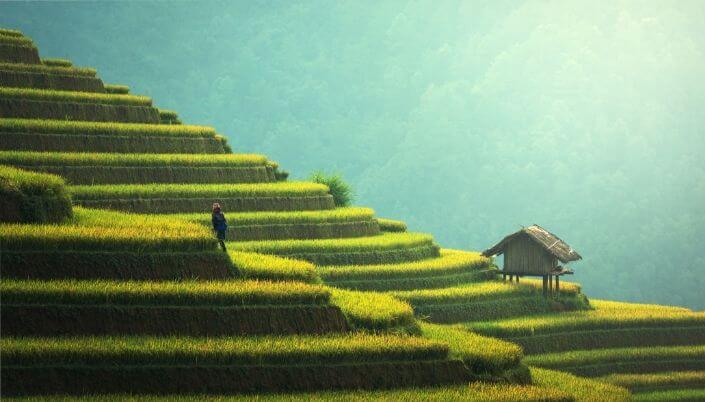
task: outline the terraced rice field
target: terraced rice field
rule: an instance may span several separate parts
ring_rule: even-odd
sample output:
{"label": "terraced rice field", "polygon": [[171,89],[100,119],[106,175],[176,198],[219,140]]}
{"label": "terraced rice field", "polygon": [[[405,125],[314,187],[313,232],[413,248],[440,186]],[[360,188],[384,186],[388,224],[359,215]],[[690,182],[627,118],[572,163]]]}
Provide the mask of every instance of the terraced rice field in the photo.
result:
{"label": "terraced rice field", "polygon": [[[0,223],[2,254],[2,397],[42,395],[61,400],[56,394],[107,394],[85,397],[110,400],[126,392],[146,400],[177,399],[181,393],[206,399],[243,392],[228,399],[287,400],[322,400],[627,401],[630,389],[642,400],[702,397],[705,354],[705,315],[680,308],[587,300],[579,285],[563,282],[560,293],[544,298],[538,281],[499,282],[494,262],[476,252],[441,249],[428,234],[408,232],[404,222],[376,217],[372,209],[360,207],[336,208],[328,186],[306,182],[288,182],[277,163],[262,155],[235,154],[214,128],[181,124],[176,111],[157,109],[150,98],[132,95],[126,85],[104,85],[93,68],[75,67],[66,59],[41,59],[31,40],[16,31],[0,29],[0,166],[1,190],[20,188],[21,197],[36,203],[35,194],[65,194],[66,215],[47,207],[44,219]],[[227,254],[219,251],[210,229],[211,203],[221,202],[230,225]],[[601,380],[577,377],[569,371]]]}

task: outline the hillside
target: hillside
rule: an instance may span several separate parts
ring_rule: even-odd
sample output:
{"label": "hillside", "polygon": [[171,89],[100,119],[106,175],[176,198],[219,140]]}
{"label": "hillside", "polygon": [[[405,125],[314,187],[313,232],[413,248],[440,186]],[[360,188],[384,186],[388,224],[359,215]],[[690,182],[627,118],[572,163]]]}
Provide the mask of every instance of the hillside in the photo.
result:
{"label": "hillside", "polygon": [[[337,207],[326,185],[288,180],[277,163],[262,155],[236,153],[213,128],[183,124],[176,112],[159,109],[151,98],[132,94],[127,86],[103,83],[96,71],[61,59],[42,59],[32,40],[18,31],[0,29],[0,165],[2,273],[2,397],[38,396],[53,400],[59,395],[184,395],[262,394],[263,398],[321,399],[600,400],[630,400],[628,388],[640,398],[699,397],[705,388],[705,315],[682,308],[588,300],[578,284],[564,282],[561,291],[544,298],[537,281],[502,282],[493,261],[475,252],[441,248],[430,234],[409,232],[403,222],[380,218],[368,207]],[[208,226],[211,203],[223,205],[231,226],[226,253],[219,251]]]}

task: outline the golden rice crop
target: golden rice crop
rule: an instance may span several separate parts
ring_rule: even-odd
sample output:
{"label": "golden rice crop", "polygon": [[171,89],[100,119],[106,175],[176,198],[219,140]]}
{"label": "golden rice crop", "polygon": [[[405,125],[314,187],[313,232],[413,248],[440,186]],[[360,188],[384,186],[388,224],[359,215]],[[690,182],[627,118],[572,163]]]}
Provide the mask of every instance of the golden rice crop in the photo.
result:
{"label": "golden rice crop", "polygon": [[277,281],[298,281],[312,283],[319,283],[320,280],[316,273],[314,265],[306,261],[297,260],[275,256],[255,253],[241,252],[235,252],[231,251],[229,254],[234,267],[236,268],[240,276],[244,278]]}
{"label": "golden rice crop", "polygon": [[332,296],[331,300],[332,304],[339,306],[350,323],[355,327],[359,329],[378,330],[386,330],[410,328],[416,326],[411,306],[404,302],[398,300],[387,294],[371,292],[363,292],[332,289]]}
{"label": "golden rice crop", "polygon": [[674,326],[703,325],[705,321],[705,313],[696,313],[689,311],[651,308],[641,309],[631,308],[622,310],[606,308],[601,303],[593,304],[597,309],[588,311],[580,311],[529,317],[521,317],[498,321],[470,323],[469,327],[481,333],[495,336],[508,337],[516,337],[572,331],[604,329],[618,329],[632,327],[656,327],[665,325]]}
{"label": "golden rice crop", "polygon": [[435,275],[444,275],[455,274],[482,267],[489,266],[490,260],[476,252],[469,252],[446,249],[440,249],[440,258],[435,258],[418,261],[395,264],[337,266],[323,266],[316,268],[323,279],[334,281],[397,278],[401,276],[408,277],[423,277]]}
{"label": "golden rice crop", "polygon": [[32,225],[12,224],[0,224],[0,242],[5,250],[20,250],[65,251],[69,250],[102,251],[198,251],[214,249],[214,244],[210,231],[200,225],[182,221],[167,219],[156,216],[124,214],[115,212],[84,209],[77,207],[75,216],[72,221],[60,225],[36,224]]}
{"label": "golden rice crop", "polygon": [[699,389],[680,389],[656,391],[635,394],[634,400],[638,402],[653,402],[676,401],[701,401],[705,400],[705,388]]}
{"label": "golden rice crop", "polygon": [[[235,226],[285,224],[311,223],[354,222],[371,220],[375,211],[369,208],[355,207],[345,207],[328,210],[300,211],[287,211],[231,212],[227,216],[230,225]],[[171,214],[163,216],[211,225],[210,216],[199,213],[193,213],[189,214]]]}
{"label": "golden rice crop", "polygon": [[223,306],[286,304],[327,304],[331,293],[321,285],[311,285],[298,282],[276,282],[244,280],[240,281],[201,281],[167,282],[90,280],[55,280],[49,281],[27,280],[15,280],[6,278],[0,284],[0,292],[4,304],[103,304],[118,305]]}
{"label": "golden rice crop", "polygon": [[483,336],[471,332],[461,327],[426,323],[419,323],[423,336],[448,343],[450,349],[451,357],[461,358],[475,372],[492,372],[498,375],[503,371],[519,364],[523,356],[521,348],[517,345],[509,342]]}
{"label": "golden rice crop", "polygon": [[568,373],[540,368],[532,367],[531,372],[533,383],[539,386],[549,389],[556,389],[567,393],[573,397],[576,402],[599,402],[608,401],[613,402],[628,401],[632,400],[630,393],[627,389],[614,385],[591,379],[579,377]]}
{"label": "golden rice crop", "polygon": [[627,388],[631,390],[638,390],[662,388],[673,387],[679,387],[681,388],[701,386],[705,385],[705,371],[672,371],[670,372],[649,373],[641,374],[611,374],[600,378],[600,380],[606,382]]}
{"label": "golden rice crop", "polygon": [[441,342],[419,337],[363,334],[354,334],[315,336],[271,336],[218,338],[152,337],[83,337],[61,338],[13,338],[3,337],[0,342],[3,352],[3,367],[20,365],[25,366],[42,365],[48,362],[55,365],[131,365],[146,364],[150,365],[185,364],[217,365],[312,364],[390,360],[443,359],[448,355],[448,346]]}
{"label": "golden rice crop", "polygon": [[665,361],[674,360],[700,360],[705,359],[705,344],[696,346],[668,346],[639,348],[620,348],[573,351],[527,356],[524,360],[527,364],[550,368],[555,368],[581,366],[619,362],[631,362],[661,360]]}
{"label": "golden rice crop", "polygon": [[21,88],[6,88],[0,87],[0,98],[9,99],[17,99],[41,101],[64,102],[92,103],[118,105],[141,106],[151,106],[152,102],[151,98],[144,96],[96,93],[92,92],[66,91],[37,89]]}
{"label": "golden rice crop", "polygon": [[237,250],[279,254],[311,253],[354,252],[372,250],[382,250],[417,247],[432,244],[433,240],[431,235],[419,233],[388,233],[383,235],[357,238],[335,239],[293,240],[259,241],[232,243],[232,247]]}
{"label": "golden rice crop", "polygon": [[[257,401],[267,402],[274,401],[344,401],[348,402],[357,401],[367,401],[410,402],[419,400],[440,402],[445,401],[474,402],[570,402],[575,401],[571,395],[555,388],[542,387],[529,385],[498,384],[479,382],[473,382],[469,384],[418,388],[405,388],[390,390],[362,390],[302,392],[282,394],[259,394],[255,397]],[[22,398],[21,401],[81,402],[86,401],[97,402],[104,402],[118,400],[131,400],[136,398],[132,395],[101,395],[85,397],[76,396],[72,397],[54,395],[50,397],[36,397]],[[216,396],[199,395],[197,400],[205,402],[220,402],[253,401],[253,395]],[[138,400],[148,402],[179,402],[192,401],[194,396],[180,396],[176,395],[164,396],[140,395]],[[12,397],[7,400],[12,401]]]}
{"label": "golden rice crop", "polygon": [[536,289],[532,286],[498,281],[489,281],[487,282],[471,283],[454,287],[437,289],[424,289],[408,291],[391,292],[395,297],[408,302],[413,305],[438,304],[468,303],[487,300],[495,300],[501,298],[518,297],[532,295],[537,293]]}
{"label": "golden rice crop", "polygon": [[98,122],[74,121],[35,119],[14,119],[0,119],[0,132],[63,134],[88,135],[113,135],[137,137],[161,136],[172,137],[216,137],[215,128],[205,126],[128,123]]}
{"label": "golden rice crop", "polygon": [[0,151],[0,164],[27,166],[144,166],[148,167],[165,166],[219,167],[266,166],[267,159],[264,155],[248,154],[219,154],[215,155],[205,154],[136,154],[45,152],[5,151]]}
{"label": "golden rice crop", "polygon": [[321,184],[302,182],[279,182],[275,183],[233,184],[155,184],[133,185],[105,185],[83,186],[70,186],[69,191],[76,199],[85,200],[118,199],[140,198],[144,199],[167,198],[185,198],[218,197],[222,198],[235,197],[287,197],[324,195],[328,193],[328,188]]}
{"label": "golden rice crop", "polygon": [[407,231],[407,226],[405,222],[401,221],[383,218],[377,218],[378,223],[382,231],[393,232],[403,232]]}

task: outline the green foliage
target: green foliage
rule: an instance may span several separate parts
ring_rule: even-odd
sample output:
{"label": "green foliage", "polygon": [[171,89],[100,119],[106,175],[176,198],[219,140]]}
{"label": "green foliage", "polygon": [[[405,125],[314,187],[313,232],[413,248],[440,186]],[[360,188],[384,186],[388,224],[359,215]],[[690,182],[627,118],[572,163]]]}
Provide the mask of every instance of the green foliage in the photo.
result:
{"label": "green foliage", "polygon": [[[113,94],[125,94],[123,95],[129,94],[130,90],[129,86],[123,85],[109,84],[105,84],[104,86],[106,93]],[[161,115],[161,111],[160,109],[160,113]]]}
{"label": "green foliage", "polygon": [[372,292],[361,292],[333,289],[331,302],[342,310],[348,321],[354,328],[373,331],[416,332],[417,328],[412,309],[408,304],[385,294]]}
{"label": "green foliage", "polygon": [[79,200],[121,199],[134,198],[146,199],[153,198],[174,198],[185,197],[189,198],[210,197],[221,199],[231,197],[300,197],[322,195],[327,193],[327,187],[319,184],[303,182],[284,182],[280,183],[232,184],[161,184],[127,185],[72,186],[68,189],[74,197]]}
{"label": "green foliage", "polygon": [[266,156],[253,154],[225,154],[221,155],[177,154],[126,154],[104,153],[70,153],[48,152],[0,151],[0,164],[43,167],[48,166],[117,166],[162,167],[184,166],[191,167],[236,167],[265,166],[267,161]]}
{"label": "green foliage", "polygon": [[40,64],[5,63],[0,63],[0,70],[5,71],[26,72],[30,72],[61,75],[72,75],[90,77],[95,77],[97,73],[96,69],[83,67],[73,67],[51,66]]}
{"label": "green foliage", "polygon": [[58,58],[43,58],[42,61],[43,64],[48,66],[61,67],[72,67],[73,64],[70,60]]}
{"label": "green foliage", "polygon": [[156,306],[160,305],[177,306],[232,306],[304,304],[328,304],[330,292],[320,285],[311,285],[295,282],[237,281],[201,281],[167,282],[99,281],[84,281],[74,280],[52,281],[20,280],[4,279],[0,285],[0,293],[5,305],[16,304],[31,305],[35,304],[110,305]]}
{"label": "green foliage", "polygon": [[403,232],[407,231],[407,226],[405,222],[396,220],[381,218],[377,218],[377,220],[381,230],[387,232]]}
{"label": "green foliage", "polygon": [[297,281],[311,283],[319,283],[320,280],[316,273],[315,268],[310,262],[303,261],[256,253],[240,252],[231,252],[229,254],[232,262],[241,277],[249,279],[276,281]]}
{"label": "green foliage", "polygon": [[0,165],[0,222],[20,222],[35,223],[60,222],[72,216],[71,200],[64,187],[64,181],[60,178],[53,175],[33,173]]}
{"label": "green foliage", "polygon": [[351,186],[345,182],[340,174],[327,174],[322,171],[314,171],[309,177],[310,181],[323,184],[329,187],[331,196],[332,194],[336,206],[341,207],[349,206],[354,201],[354,192]]}
{"label": "green foliage", "polygon": [[216,132],[212,127],[184,125],[175,126],[152,124],[143,124],[108,122],[92,122],[32,119],[8,119],[2,118],[0,122],[0,130],[4,133],[9,132],[84,135],[114,135],[134,137],[148,137],[155,136],[178,137],[216,137]]}
{"label": "green foliage", "polygon": [[6,88],[0,87],[0,98],[5,99],[16,99],[42,101],[82,103],[101,104],[133,106],[151,106],[152,102],[151,98],[143,96],[107,94],[88,92],[47,90],[41,89],[17,88]]}
{"label": "green foliage", "polygon": [[173,337],[160,338],[142,337],[86,337],[64,338],[2,338],[0,342],[3,352],[3,367],[44,365],[49,360],[55,365],[72,366],[136,365],[192,365],[195,360],[202,365],[271,365],[332,364],[394,360],[429,360],[446,358],[449,349],[444,343],[419,337],[363,334],[347,334],[347,335],[275,337],[271,336],[231,338],[195,338]]}

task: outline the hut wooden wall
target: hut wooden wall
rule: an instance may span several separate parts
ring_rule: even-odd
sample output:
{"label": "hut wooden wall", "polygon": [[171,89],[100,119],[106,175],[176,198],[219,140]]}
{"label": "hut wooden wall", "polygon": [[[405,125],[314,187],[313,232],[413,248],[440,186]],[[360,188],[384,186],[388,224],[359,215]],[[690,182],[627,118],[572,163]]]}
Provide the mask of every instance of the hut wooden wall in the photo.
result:
{"label": "hut wooden wall", "polygon": [[522,273],[536,275],[542,275],[550,273],[553,269],[555,265],[555,258],[547,252],[527,235],[521,235],[511,240],[506,246],[504,253],[504,271],[514,273]]}

